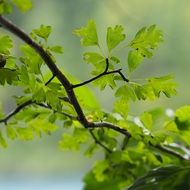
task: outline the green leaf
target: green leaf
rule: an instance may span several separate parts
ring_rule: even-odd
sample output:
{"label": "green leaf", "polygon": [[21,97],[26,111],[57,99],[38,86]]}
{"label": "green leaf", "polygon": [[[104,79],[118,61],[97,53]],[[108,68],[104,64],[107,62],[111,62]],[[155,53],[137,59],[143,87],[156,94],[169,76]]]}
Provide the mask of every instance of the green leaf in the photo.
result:
{"label": "green leaf", "polygon": [[2,134],[2,132],[0,132],[0,146],[3,146],[1,147],[6,148],[7,146],[7,144]]}
{"label": "green leaf", "polygon": [[[126,189],[129,190],[144,190],[146,189],[151,190],[170,189],[168,190],[179,189],[174,185],[179,182],[178,180],[185,170],[189,171],[189,167],[182,167],[172,166],[168,166],[166,167],[158,168],[150,171],[149,173],[142,177],[141,177],[135,181],[135,183],[128,188]],[[186,181],[181,180],[180,179],[181,185],[185,182]],[[178,186],[179,188],[180,186],[180,185]],[[187,186],[190,187],[190,185]]]}
{"label": "green leaf", "polygon": [[152,51],[157,48],[158,44],[159,43],[163,41],[163,36],[162,32],[158,29],[157,29],[156,25],[153,25],[148,28],[147,27],[143,27],[136,35],[134,39],[131,41],[130,46],[134,49],[140,54],[144,57],[150,58],[153,54]]}
{"label": "green leaf", "polygon": [[12,12],[12,7],[10,3],[6,1],[1,1],[0,4],[0,14],[8,13],[6,14],[8,14]]}
{"label": "green leaf", "polygon": [[125,101],[130,100],[131,100],[135,101],[136,99],[135,93],[134,92],[132,88],[128,85],[124,85],[120,87],[119,87],[116,92],[115,95],[117,97],[122,97],[120,98],[127,100]]}
{"label": "green leaf", "polygon": [[38,87],[40,88],[37,88],[34,92],[32,97],[33,101],[37,102],[38,103],[44,102],[46,99],[46,94],[43,87]]}
{"label": "green leaf", "polygon": [[131,72],[135,70],[139,64],[143,61],[144,57],[138,52],[140,51],[135,50],[131,51],[133,50],[129,51],[128,56],[128,63],[129,71]]}
{"label": "green leaf", "polygon": [[12,0],[12,1],[15,5],[17,7],[23,12],[25,13],[26,12],[32,8],[32,4],[31,0]]}
{"label": "green leaf", "polygon": [[140,119],[141,121],[148,130],[151,130],[153,124],[152,115],[150,113],[146,112],[144,112],[140,117]]}
{"label": "green leaf", "polygon": [[22,128],[18,127],[20,128],[16,128],[16,133],[17,131],[18,137],[19,139],[25,141],[29,140],[33,140],[34,136],[34,134],[33,129],[28,127],[26,128]]}
{"label": "green leaf", "polygon": [[114,48],[121,42],[125,39],[125,34],[123,34],[123,30],[124,30],[122,26],[121,25],[117,25],[113,28],[109,27],[107,29],[107,44],[109,52]]}
{"label": "green leaf", "polygon": [[15,70],[11,70],[6,68],[1,68],[0,71],[0,84],[2,85],[6,84],[4,83],[6,82],[11,85],[11,83],[12,85],[14,81],[18,81],[18,79],[17,72]]}
{"label": "green leaf", "polygon": [[184,122],[189,120],[190,122],[190,106],[188,105],[184,106],[182,106],[182,107],[176,110],[175,115],[178,119],[180,122]]}
{"label": "green leaf", "polygon": [[74,31],[74,34],[80,37],[81,37],[81,45],[86,46],[97,46],[98,44],[98,38],[96,29],[96,25],[94,21],[93,20],[89,20],[86,26],[81,28]]}
{"label": "green leaf", "polygon": [[32,73],[39,74],[41,73],[40,69],[43,62],[42,58],[40,57],[34,49],[27,45],[22,45],[24,46],[20,46],[22,47],[20,48],[24,55],[24,56],[20,58],[20,61],[26,65],[28,69],[28,72]]}
{"label": "green leaf", "polygon": [[94,65],[97,69],[98,70],[102,70],[103,73],[103,71],[106,66],[106,60],[103,56],[98,53],[92,52],[86,52],[85,54],[84,52],[83,59],[88,63],[90,63]]}
{"label": "green leaf", "polygon": [[[52,29],[51,30],[51,26],[40,25],[40,28],[36,29],[33,30],[33,31],[37,36],[43,38],[46,42],[50,34]],[[58,47],[58,46],[55,48],[55,47],[52,49],[56,49],[58,48],[59,50],[61,49],[59,48]]]}
{"label": "green leaf", "polygon": [[57,53],[62,54],[64,51],[63,47],[59,46],[53,46],[49,48],[50,50],[51,51]]}
{"label": "green leaf", "polygon": [[135,94],[139,101],[140,100],[155,100],[156,98],[156,97],[151,85],[147,84],[142,85],[133,83],[132,85],[131,83],[131,86]]}
{"label": "green leaf", "polygon": [[166,97],[170,98],[171,96],[176,94],[176,84],[173,80],[173,76],[169,75],[165,76],[153,78],[151,78],[148,80],[149,84],[152,86],[152,90],[153,89],[156,96],[159,97],[161,92],[165,94],[166,96]]}
{"label": "green leaf", "polygon": [[13,42],[11,38],[8,36],[4,36],[0,38],[0,53],[9,55],[10,54],[10,50],[13,46]]}
{"label": "green leaf", "polygon": [[183,130],[189,130],[190,126],[190,106],[186,105],[187,106],[182,106],[182,107],[176,110],[175,115],[175,124],[177,125],[178,129]]}
{"label": "green leaf", "polygon": [[12,127],[11,125],[7,125],[6,128],[6,133],[8,138],[14,140],[17,136],[16,129],[15,131],[14,126]]}
{"label": "green leaf", "polygon": [[37,117],[36,119],[32,120],[29,122],[28,123],[29,128],[33,129],[34,132],[39,136],[41,136],[41,133],[50,134],[51,132],[55,132],[58,128],[57,125],[54,124],[43,118]]}
{"label": "green leaf", "polygon": [[100,182],[104,181],[106,178],[107,177],[104,172],[109,166],[109,164],[107,160],[103,160],[101,161],[97,161],[92,171],[95,176],[96,180]]}
{"label": "green leaf", "polygon": [[129,111],[129,102],[127,100],[123,99],[118,99],[120,100],[116,100],[114,103],[114,110],[113,111],[117,113],[118,113],[125,118],[127,118]]}
{"label": "green leaf", "polygon": [[[99,86],[100,90],[104,90],[106,86],[108,86],[112,88],[113,90],[116,86],[116,82],[115,84],[114,77],[111,75],[105,75],[99,78],[93,82],[94,85]],[[99,72],[95,71],[93,71],[92,74],[96,76],[96,75],[100,74]]]}

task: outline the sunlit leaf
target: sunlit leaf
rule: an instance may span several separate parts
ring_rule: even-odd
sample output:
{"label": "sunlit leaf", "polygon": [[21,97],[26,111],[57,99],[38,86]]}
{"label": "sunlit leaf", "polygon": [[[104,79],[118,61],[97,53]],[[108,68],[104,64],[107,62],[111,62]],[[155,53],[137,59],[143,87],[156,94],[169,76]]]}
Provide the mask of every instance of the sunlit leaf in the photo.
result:
{"label": "sunlit leaf", "polygon": [[94,46],[98,45],[98,38],[96,29],[96,25],[94,21],[93,20],[89,20],[86,26],[79,29],[76,29],[73,33],[81,38],[81,45],[86,46]]}
{"label": "sunlit leaf", "polygon": [[123,28],[121,25],[116,25],[114,28],[108,27],[107,32],[107,42],[108,50],[110,51],[114,48],[121,42],[125,39],[125,34],[123,32],[124,29]]}

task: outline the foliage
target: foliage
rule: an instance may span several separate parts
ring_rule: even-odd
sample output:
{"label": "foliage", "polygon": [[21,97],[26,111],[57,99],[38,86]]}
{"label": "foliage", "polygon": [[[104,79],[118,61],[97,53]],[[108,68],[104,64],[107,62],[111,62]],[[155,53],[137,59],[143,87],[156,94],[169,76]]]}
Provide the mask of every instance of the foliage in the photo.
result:
{"label": "foliage", "polygon": [[[156,189],[190,189],[189,178],[190,174],[189,170],[190,152],[189,148],[190,106],[186,105],[174,111],[173,116],[166,116],[164,109],[145,110],[141,115],[131,115],[131,101],[154,101],[159,98],[169,98],[176,94],[176,85],[171,75],[159,76],[151,76],[141,80],[144,82],[136,82],[132,75],[140,66],[143,61],[152,57],[156,48],[163,39],[162,31],[154,25],[140,29],[132,40],[126,41],[124,27],[120,25],[107,28],[106,43],[107,53],[106,57],[102,52],[95,21],[91,20],[84,27],[76,29],[73,33],[80,38],[81,45],[87,47],[94,46],[94,51],[87,50],[83,55],[84,63],[92,65],[91,78],[85,82],[80,82],[68,73],[62,71],[57,67],[54,53],[63,54],[63,47],[58,45],[48,46],[48,39],[52,31],[51,26],[42,25],[38,28],[31,31],[30,35],[25,34],[21,29],[11,24],[2,14],[11,13],[13,6],[17,7],[24,13],[32,7],[31,0],[1,0],[0,5],[0,24],[25,42],[20,48],[21,57],[14,57],[11,52],[13,41],[9,35],[0,36],[0,85],[16,86],[23,91],[22,95],[14,97],[17,107],[10,113],[6,114],[0,109],[1,124],[0,139],[0,147],[7,147],[7,139],[13,140],[18,139],[24,141],[39,138],[45,134],[49,135],[59,129],[62,124],[66,131],[58,143],[62,150],[85,150],[84,154],[92,157],[95,151],[103,151],[104,159],[97,161],[84,178],[84,190],[103,189],[118,190],[122,189],[135,190]],[[102,91],[108,86],[112,89],[115,96],[115,100],[112,112],[106,113],[100,107],[96,98],[86,85],[91,83]],[[127,72],[122,70],[121,58],[113,51],[122,44],[125,46]],[[42,69],[43,65],[48,66],[49,71]]]}

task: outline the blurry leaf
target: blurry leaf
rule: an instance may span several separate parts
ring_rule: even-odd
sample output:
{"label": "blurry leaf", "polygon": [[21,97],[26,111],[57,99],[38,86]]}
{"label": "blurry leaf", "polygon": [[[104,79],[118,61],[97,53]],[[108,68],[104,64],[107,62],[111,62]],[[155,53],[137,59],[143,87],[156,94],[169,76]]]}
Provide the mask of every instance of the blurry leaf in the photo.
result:
{"label": "blurry leaf", "polygon": [[32,4],[31,0],[12,0],[12,1],[22,12],[26,12],[32,8]]}
{"label": "blurry leaf", "polygon": [[94,46],[98,45],[98,38],[96,29],[96,25],[94,21],[93,20],[89,20],[86,26],[79,29],[76,29],[74,32],[74,34],[80,37],[81,37],[81,45],[86,46]]}
{"label": "blurry leaf", "polygon": [[107,32],[107,44],[109,52],[114,48],[121,42],[125,39],[125,34],[123,34],[123,27],[120,25],[116,25],[115,28],[108,27]]}
{"label": "blurry leaf", "polygon": [[40,74],[41,73],[40,68],[43,62],[42,58],[38,55],[36,51],[29,46],[27,45],[22,45],[24,46],[20,46],[22,47],[20,48],[24,55],[24,56],[20,58],[20,61],[25,64],[26,64],[27,68],[29,68],[28,71],[29,72],[37,74]]}
{"label": "blurry leaf", "polygon": [[11,6],[10,2],[5,1],[1,1],[0,4],[0,14],[8,13],[6,14],[8,14],[12,12],[12,4]]}
{"label": "blurry leaf", "polygon": [[7,144],[2,134],[2,132],[0,132],[0,146],[3,146],[1,147],[6,148],[7,146]]}
{"label": "blurry leaf", "polygon": [[114,103],[114,110],[113,111],[120,114],[122,117],[127,118],[129,111],[129,102],[127,100],[123,99],[118,99],[120,100],[116,100]]}
{"label": "blurry leaf", "polygon": [[59,46],[53,46],[49,48],[51,52],[52,51],[53,52],[62,54],[64,51],[63,47]]}
{"label": "blurry leaf", "polygon": [[146,112],[144,112],[140,117],[140,119],[141,121],[148,130],[151,130],[153,122],[152,117],[152,115],[150,113]]}
{"label": "blurry leaf", "polygon": [[[175,186],[174,186],[177,181],[177,179],[181,174],[184,170],[189,170],[189,167],[182,167],[172,166],[168,166],[166,167],[158,168],[150,171],[149,173],[142,177],[141,177],[135,181],[135,183],[128,188],[126,189],[129,190],[146,190],[146,189],[150,190],[154,190],[167,189],[171,190],[175,189]],[[180,182],[183,183],[183,181]]]}
{"label": "blurry leaf", "polygon": [[101,181],[100,182],[105,180],[107,176],[104,174],[104,172],[109,166],[108,162],[107,160],[103,160],[101,161],[97,161],[92,171],[95,176],[95,179],[96,177],[97,181]]}
{"label": "blurry leaf", "polygon": [[17,71],[16,73],[16,71],[5,68],[1,68],[0,71],[0,83],[1,85],[5,85],[5,81],[6,82],[11,85],[14,81],[18,81]]}
{"label": "blurry leaf", "polygon": [[84,190],[119,190],[121,189],[118,184],[118,180],[114,178],[113,179],[109,179],[102,181],[101,182],[97,180],[95,174],[92,172],[90,172],[85,176],[84,181],[85,183]]}
{"label": "blurry leaf", "polygon": [[6,133],[8,138],[14,140],[17,136],[16,129],[15,131],[14,126],[12,127],[11,125],[7,125],[6,128]]}
{"label": "blurry leaf", "polygon": [[0,37],[0,53],[6,54],[10,54],[10,50],[13,46],[13,42],[11,38],[8,36],[2,36],[4,37]]}
{"label": "blurry leaf", "polygon": [[34,92],[32,97],[33,101],[37,102],[38,103],[44,102],[46,99],[46,94],[43,88],[44,87],[39,87],[41,88],[37,88]]}
{"label": "blurry leaf", "polygon": [[18,137],[19,139],[25,141],[29,140],[33,140],[34,136],[33,129],[28,127],[26,128],[22,128],[18,127],[20,128],[16,128],[16,133],[17,131]]}
{"label": "blurry leaf", "polygon": [[171,97],[171,96],[176,94],[176,84],[177,83],[173,82],[173,77],[171,75],[167,75],[167,76],[158,77],[154,78],[150,78],[148,81],[149,83],[152,87],[156,96],[159,97],[161,92],[163,92],[167,97]]}
{"label": "blurry leaf", "polygon": [[48,134],[52,132],[54,132],[58,129],[57,125],[54,124],[50,122],[48,122],[48,120],[38,117],[36,119],[32,120],[29,122],[28,123],[29,128],[33,129],[34,132],[39,136],[42,134],[40,133],[44,133]]}
{"label": "blurry leaf", "polygon": [[140,51],[135,50],[131,51],[133,50],[129,51],[128,56],[128,63],[129,71],[131,72],[135,70],[139,64],[143,61],[144,57],[138,52]]}
{"label": "blurry leaf", "polygon": [[190,106],[188,105],[184,106],[182,106],[182,107],[176,110],[175,115],[178,119],[180,122],[184,122],[190,120]]}
{"label": "blurry leaf", "polygon": [[109,60],[111,60],[115,63],[117,64],[121,62],[120,61],[119,58],[118,58],[114,56],[113,56],[109,58],[111,59]]}
{"label": "blurry leaf", "polygon": [[51,26],[40,25],[40,28],[36,29],[33,30],[34,33],[38,36],[42,38],[47,41],[48,38],[51,32]]}

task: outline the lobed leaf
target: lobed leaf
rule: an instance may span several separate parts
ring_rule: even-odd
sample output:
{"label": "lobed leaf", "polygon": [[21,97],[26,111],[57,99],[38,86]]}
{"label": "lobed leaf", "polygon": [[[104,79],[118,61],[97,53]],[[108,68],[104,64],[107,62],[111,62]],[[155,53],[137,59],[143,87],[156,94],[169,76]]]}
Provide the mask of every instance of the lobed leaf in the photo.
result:
{"label": "lobed leaf", "polygon": [[[51,30],[51,26],[40,25],[40,28],[36,29],[33,30],[33,31],[37,36],[43,38],[46,42],[48,38],[51,33],[52,29]],[[56,49],[55,47],[54,49]]]}
{"label": "lobed leaf", "polygon": [[123,28],[121,25],[117,25],[113,28],[109,27],[107,29],[107,45],[109,52],[113,49],[120,43],[125,39],[125,34],[123,32],[124,29]]}
{"label": "lobed leaf", "polygon": [[96,29],[96,25],[94,21],[93,20],[89,20],[86,26],[79,29],[76,29],[73,33],[81,38],[81,45],[86,46],[96,46],[100,43],[98,43],[98,38]]}

